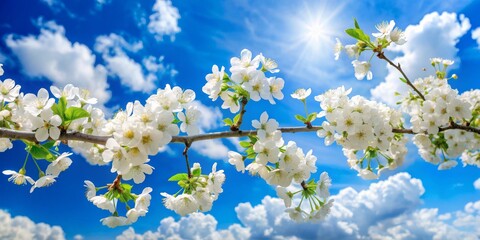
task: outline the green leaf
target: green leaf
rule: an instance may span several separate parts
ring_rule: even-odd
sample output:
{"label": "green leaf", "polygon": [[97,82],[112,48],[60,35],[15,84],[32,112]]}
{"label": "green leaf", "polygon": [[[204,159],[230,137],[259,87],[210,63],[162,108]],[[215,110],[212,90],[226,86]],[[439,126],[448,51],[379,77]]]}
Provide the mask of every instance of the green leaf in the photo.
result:
{"label": "green leaf", "polygon": [[225,124],[225,126],[232,126],[233,124],[233,123],[232,119],[228,118],[224,118],[226,119],[223,119],[223,121]]}
{"label": "green leaf", "polygon": [[201,168],[197,168],[193,170],[192,173],[193,176],[198,177],[201,175]]}
{"label": "green leaf", "polygon": [[299,114],[295,115],[295,117],[297,120],[302,122],[303,123],[307,121],[307,119],[304,119],[306,118],[301,115],[297,115]]}
{"label": "green leaf", "polygon": [[357,31],[356,30],[358,29],[346,29],[345,32],[350,36],[356,39],[359,39],[359,36]]}
{"label": "green leaf", "polygon": [[31,145],[27,150],[31,155],[33,158],[38,159],[44,159],[49,161],[53,161],[55,158],[55,156],[48,150],[46,148],[39,145]]}
{"label": "green leaf", "polygon": [[240,146],[242,146],[244,148],[249,148],[251,145],[251,143],[247,141],[241,141],[239,142]]}
{"label": "green leaf", "polygon": [[356,39],[364,42],[368,44],[370,44],[370,37],[366,34],[360,29],[347,29],[346,32],[347,34]]}
{"label": "green leaf", "polygon": [[77,107],[69,107],[69,108],[65,110],[65,118],[66,122],[70,122],[74,120],[82,118],[89,117],[90,115],[87,111],[81,108]]}
{"label": "green leaf", "polygon": [[65,118],[65,114],[67,103],[67,101],[65,97],[61,97],[58,102],[53,105],[52,108],[51,108],[54,113],[54,114],[59,115],[62,119],[63,121]]}
{"label": "green leaf", "polygon": [[310,122],[314,121],[317,117],[317,113],[316,112],[309,114],[309,116],[307,117],[307,121]]}
{"label": "green leaf", "polygon": [[241,113],[240,113],[236,115],[235,116],[233,120],[234,123],[238,123],[238,121],[240,117]]}
{"label": "green leaf", "polygon": [[169,178],[168,181],[176,181],[187,180],[188,178],[188,174],[184,173],[179,173],[177,174],[176,174]]}
{"label": "green leaf", "polygon": [[402,82],[407,83],[407,80],[405,78],[401,77],[399,78]]}
{"label": "green leaf", "polygon": [[356,29],[360,29],[359,25],[355,17],[354,20],[354,25]]}
{"label": "green leaf", "polygon": [[55,141],[49,141],[41,145],[47,149],[49,149],[53,147],[55,143]]}

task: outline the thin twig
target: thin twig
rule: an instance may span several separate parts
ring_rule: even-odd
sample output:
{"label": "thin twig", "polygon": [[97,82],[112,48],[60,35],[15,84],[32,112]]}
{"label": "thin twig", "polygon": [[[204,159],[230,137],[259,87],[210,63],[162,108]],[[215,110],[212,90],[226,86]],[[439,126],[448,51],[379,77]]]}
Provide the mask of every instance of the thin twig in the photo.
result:
{"label": "thin twig", "polygon": [[189,163],[188,156],[188,150],[190,146],[190,144],[187,140],[187,142],[185,142],[185,148],[183,152],[183,154],[185,158],[187,170],[189,180],[192,176],[192,175]]}
{"label": "thin twig", "polygon": [[386,61],[393,67],[397,69],[402,75],[406,81],[407,85],[408,85],[423,99],[421,100],[425,100],[425,98],[423,94],[414,86],[405,73],[401,67],[400,63],[396,64],[386,57],[383,52],[377,52],[377,57]]}
{"label": "thin twig", "polygon": [[231,132],[232,131],[239,131],[241,125],[243,121],[243,117],[245,113],[246,112],[245,107],[248,102],[248,100],[244,97],[240,100],[241,106],[238,120],[230,127]]}
{"label": "thin twig", "polygon": [[108,190],[112,190],[114,189],[120,192],[120,193],[122,192],[122,188],[120,187],[122,176],[123,175],[117,175],[117,176],[113,182],[113,183],[108,185]]}
{"label": "thin twig", "polygon": [[[234,131],[216,132],[187,136],[173,136],[171,142],[174,143],[192,144],[194,142],[224,138],[241,137],[252,135],[252,136],[257,134],[257,130],[245,130],[243,131]],[[59,140],[65,141],[69,141],[73,140],[93,143],[96,144],[105,145],[107,140],[112,136],[100,136],[76,132],[72,133],[61,133]],[[0,138],[19,139],[35,142],[36,140],[34,132],[21,131],[8,129],[4,128],[0,128]],[[323,128],[320,126],[313,126],[312,128],[306,127],[287,127],[279,128],[277,129],[283,133],[315,132]],[[439,132],[445,131],[451,129],[457,129],[480,134],[480,128],[476,128],[471,126],[462,125],[455,123],[452,124],[446,127],[440,127]],[[402,129],[392,129],[392,133],[415,134],[418,134],[411,129],[400,128]]]}

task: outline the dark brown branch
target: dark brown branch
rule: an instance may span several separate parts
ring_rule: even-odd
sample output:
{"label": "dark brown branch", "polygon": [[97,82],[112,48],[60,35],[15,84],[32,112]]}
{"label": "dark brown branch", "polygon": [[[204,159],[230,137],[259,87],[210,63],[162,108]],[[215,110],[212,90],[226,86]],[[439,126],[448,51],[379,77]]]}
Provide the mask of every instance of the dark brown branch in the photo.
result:
{"label": "dark brown branch", "polygon": [[377,52],[377,57],[386,61],[393,67],[397,69],[402,75],[406,81],[407,85],[408,85],[423,99],[421,100],[425,100],[425,98],[423,94],[414,86],[405,73],[401,67],[400,63],[396,64],[386,57],[383,52]]}
{"label": "dark brown branch", "polygon": [[189,180],[192,176],[192,175],[189,163],[188,156],[188,150],[190,146],[190,142],[186,141],[188,142],[185,142],[185,148],[183,152],[183,154],[185,158],[187,170]]}
{"label": "dark brown branch", "polygon": [[243,121],[243,117],[245,113],[246,112],[245,107],[248,102],[249,101],[245,98],[242,98],[240,102],[241,104],[241,106],[238,121],[233,124],[230,128],[231,131],[239,131],[239,129]]}
{"label": "dark brown branch", "polygon": [[[244,131],[239,131],[217,132],[201,134],[189,136],[173,136],[171,142],[174,143],[181,143],[191,145],[193,142],[200,141],[218,139],[222,138],[241,137],[257,134],[257,130],[246,130]],[[73,140],[93,143],[103,145],[105,145],[107,140],[112,136],[100,136],[74,132],[76,133],[62,133],[58,139],[64,141],[69,141]],[[20,131],[2,128],[0,128],[0,138],[21,139],[34,142],[36,141],[34,132]],[[313,126],[312,128],[306,127],[286,127],[277,129],[284,133],[314,132],[323,129],[319,126]],[[480,134],[480,128],[476,128],[471,126],[462,125],[452,122],[450,126],[438,128],[440,132],[452,129],[457,129]],[[417,134],[411,129],[405,129],[393,129],[392,133]]]}

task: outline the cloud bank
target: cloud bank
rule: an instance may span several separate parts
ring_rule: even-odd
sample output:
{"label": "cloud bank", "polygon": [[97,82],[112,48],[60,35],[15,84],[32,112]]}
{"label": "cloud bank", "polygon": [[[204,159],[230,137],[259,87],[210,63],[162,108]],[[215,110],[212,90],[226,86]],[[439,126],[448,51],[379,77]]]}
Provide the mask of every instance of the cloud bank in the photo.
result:
{"label": "cloud bank", "polygon": [[44,22],[40,18],[37,24],[40,28],[40,34],[37,36],[30,35],[26,36],[16,36],[11,34],[6,37],[6,44],[22,65],[23,71],[26,75],[35,78],[46,78],[53,82],[54,85],[62,87],[69,83],[71,83],[79,87],[89,90],[92,96],[97,98],[102,105],[110,99],[111,93],[107,90],[108,86],[107,79],[107,71],[104,66],[95,63],[96,57],[86,45],[76,42],[72,43],[65,35],[65,30],[63,26],[58,25],[53,21]]}
{"label": "cloud bank", "polygon": [[422,203],[421,197],[425,191],[421,181],[412,177],[407,173],[399,173],[383,181],[372,183],[368,189],[357,191],[349,187],[342,190],[335,196],[335,203],[330,215],[325,221],[317,223],[298,223],[292,222],[284,211],[283,200],[266,196],[259,205],[253,206],[249,203],[241,203],[235,209],[241,224],[233,224],[227,229],[220,230],[216,228],[217,222],[214,217],[208,214],[196,213],[176,221],[170,217],[162,220],[157,230],[138,235],[131,227],[116,239],[163,239],[167,238],[208,239],[354,239],[477,239],[480,234],[480,201],[467,203],[463,210],[439,215],[438,209],[432,208],[419,208]]}
{"label": "cloud bank", "polygon": [[17,216],[13,217],[7,212],[3,210],[0,210],[0,239],[21,239],[50,240],[61,240],[65,239],[65,235],[62,228],[58,226],[51,226],[47,224],[43,223],[36,223],[31,220],[27,217],[21,216]]}
{"label": "cloud bank", "polygon": [[[400,63],[404,71],[411,80],[433,74],[432,68],[430,64],[430,58],[437,57],[454,60],[457,62],[453,67],[457,66],[460,60],[457,56],[458,50],[456,46],[459,40],[471,27],[469,19],[462,15],[459,16],[455,13],[450,13],[444,12],[441,14],[434,12],[424,16],[418,25],[411,25],[406,28],[405,32],[407,43],[403,45],[391,48],[392,51],[401,55],[393,59],[393,62]],[[393,67],[387,66],[388,73],[384,81],[370,91],[374,100],[382,101],[393,106],[397,100],[394,95],[394,92],[404,92],[407,88],[406,84],[399,80],[400,74]],[[422,71],[422,68],[427,68],[427,72]]]}

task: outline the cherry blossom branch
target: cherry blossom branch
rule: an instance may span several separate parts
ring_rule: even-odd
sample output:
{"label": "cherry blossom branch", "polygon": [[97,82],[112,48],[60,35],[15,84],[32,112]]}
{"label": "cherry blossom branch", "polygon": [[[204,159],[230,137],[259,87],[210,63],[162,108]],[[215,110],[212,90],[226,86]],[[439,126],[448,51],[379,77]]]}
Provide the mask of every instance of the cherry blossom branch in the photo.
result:
{"label": "cherry blossom branch", "polygon": [[241,106],[238,121],[235,122],[230,128],[231,131],[239,131],[239,129],[243,121],[243,117],[245,113],[246,112],[245,107],[248,102],[248,100],[244,97],[240,100]]}
{"label": "cherry blossom branch", "polygon": [[190,146],[191,143],[187,141],[186,143],[185,141],[185,148],[183,152],[183,154],[185,158],[187,170],[189,180],[192,176],[191,169],[189,164],[188,155],[188,150]]}
{"label": "cherry blossom branch", "polygon": [[[187,136],[173,136],[171,142],[176,143],[182,143],[190,146],[193,142],[200,141],[217,139],[221,138],[242,137],[257,134],[257,130],[247,130],[243,131],[236,131],[216,132]],[[61,134],[58,140],[65,141],[73,140],[94,143],[96,144],[105,145],[107,140],[112,136],[99,136],[76,132],[71,133],[61,133]],[[33,132],[14,130],[4,128],[0,128],[0,138],[19,139],[36,142],[35,133]],[[307,126],[308,127],[285,127],[277,129],[284,133],[314,132],[323,128],[319,126],[312,126],[311,128]],[[440,132],[452,129],[457,129],[480,134],[480,128],[476,128],[471,126],[462,125],[455,123],[451,123],[450,126],[438,128]],[[402,129],[392,129],[392,133],[415,134],[418,134],[411,129],[400,128]]]}
{"label": "cherry blossom branch", "polygon": [[122,175],[117,175],[117,176],[113,182],[114,183],[110,184],[107,185],[109,190],[110,190],[114,189],[120,191],[118,192],[122,192],[122,189],[120,188],[121,178],[122,180]]}
{"label": "cherry blossom branch", "polygon": [[405,80],[407,85],[408,85],[419,95],[422,100],[425,100],[425,98],[423,94],[414,86],[402,69],[400,63],[396,64],[394,63],[384,55],[384,53],[380,51],[381,52],[377,52],[377,57],[380,59],[382,59],[388,62],[389,64],[390,65],[395,68],[401,73]]}

